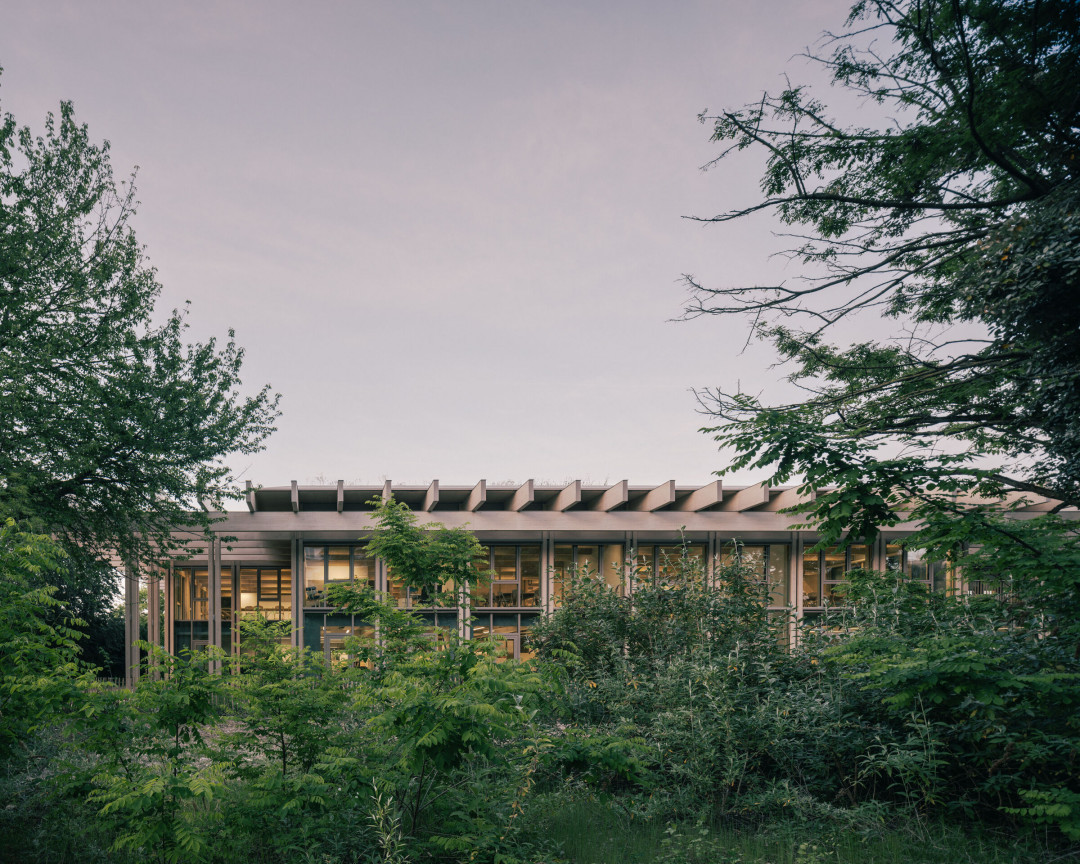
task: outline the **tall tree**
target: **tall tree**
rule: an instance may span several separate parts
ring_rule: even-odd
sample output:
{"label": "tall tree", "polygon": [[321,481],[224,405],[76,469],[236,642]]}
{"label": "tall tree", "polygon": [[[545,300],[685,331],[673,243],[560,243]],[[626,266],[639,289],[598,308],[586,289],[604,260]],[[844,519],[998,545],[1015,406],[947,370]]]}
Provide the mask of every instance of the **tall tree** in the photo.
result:
{"label": "tall tree", "polygon": [[[843,33],[826,35],[823,50],[812,58],[830,70],[834,84],[863,100],[862,116],[882,117],[877,125],[841,125],[806,87],[791,85],[744,108],[701,118],[713,124],[713,139],[729,143],[718,159],[747,148],[765,157],[761,200],[704,221],[724,222],[766,209],[794,228],[798,246],[790,252],[808,271],[798,284],[713,289],[690,277],[692,296],[687,315],[749,313],[756,335],[773,343],[807,398],[787,405],[768,405],[749,395],[721,390],[702,394],[720,424],[707,430],[737,452],[732,468],[769,468],[778,483],[798,475],[819,492],[813,514],[831,537],[848,528],[865,535],[900,518],[899,509],[917,503],[920,515],[965,509],[964,499],[1020,491],[1080,506],[1080,4],[1067,0],[860,0],[852,9]],[[841,346],[826,343],[830,328],[843,318],[860,315],[893,318],[903,337]]]}
{"label": "tall tree", "polygon": [[36,137],[6,112],[0,119],[0,511],[58,537],[71,559],[69,574],[92,572],[102,581],[100,562],[118,559],[134,565],[156,560],[176,543],[171,532],[181,524],[204,529],[235,485],[227,458],[260,450],[277,417],[277,398],[266,385],[249,396],[242,395],[240,374],[243,354],[230,333],[226,344],[186,342],[184,312],[154,315],[161,288],[131,227],[136,202],[133,182],[116,182],[110,164],[108,143],[96,144],[75,118],[71,103],[61,103],[58,117],[49,114],[43,135]]}

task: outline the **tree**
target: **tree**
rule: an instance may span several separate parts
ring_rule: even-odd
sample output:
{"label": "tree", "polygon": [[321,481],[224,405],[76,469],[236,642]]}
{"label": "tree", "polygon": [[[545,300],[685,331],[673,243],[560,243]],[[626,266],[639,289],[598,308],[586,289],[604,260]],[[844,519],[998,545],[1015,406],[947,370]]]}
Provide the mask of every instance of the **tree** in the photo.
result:
{"label": "tree", "polygon": [[230,333],[226,344],[185,342],[185,313],[175,310],[160,320],[154,313],[161,287],[130,224],[136,208],[134,180],[115,182],[107,143],[94,144],[85,125],[77,124],[71,103],[63,102],[58,117],[49,114],[43,136],[35,137],[8,112],[0,121],[0,511],[56,536],[70,557],[69,578],[90,572],[92,596],[99,598],[114,577],[101,563],[118,559],[135,568],[177,548],[172,531],[181,525],[204,530],[235,484],[226,460],[232,454],[258,451],[274,427],[278,399],[266,385],[250,396],[241,395],[242,352]]}
{"label": "tree", "polygon": [[[66,700],[74,696],[76,679],[84,670],[77,662],[79,634],[74,628],[79,622],[66,616],[54,596],[56,589],[43,583],[46,575],[62,566],[63,552],[49,537],[19,531],[11,518],[0,522],[0,684],[0,760],[4,760],[23,738],[38,726],[48,724]],[[59,611],[55,624],[49,620],[49,611]]]}
{"label": "tree", "polygon": [[476,564],[484,550],[475,536],[466,530],[449,528],[440,523],[434,522],[417,525],[415,515],[407,504],[390,499],[384,501],[376,499],[370,502],[375,508],[372,518],[377,526],[367,541],[367,555],[383,558],[396,578],[407,588],[416,592],[427,603],[442,597],[449,606],[458,604],[458,593],[469,581],[486,578],[487,574],[478,570]]}
{"label": "tree", "polygon": [[[1072,506],[1080,504],[1080,212],[1080,4],[1064,0],[861,0],[852,8],[844,33],[825,35],[825,54],[811,57],[830,70],[834,83],[863,99],[864,113],[883,117],[880,125],[842,126],[805,87],[791,85],[744,108],[712,116],[714,141],[731,142],[718,158],[749,148],[766,156],[762,201],[705,220],[724,223],[766,209],[797,230],[793,256],[811,271],[802,285],[709,288],[688,276],[693,296],[686,314],[751,314],[756,335],[773,343],[807,398],[788,405],[767,405],[749,395],[718,390],[702,394],[706,406],[722,423],[705,430],[737,452],[730,469],[768,467],[777,483],[798,476],[819,493],[811,514],[828,537],[872,535],[878,526],[898,522],[901,508],[916,506],[907,516],[962,512],[985,529],[993,520],[962,502],[1014,492],[1046,496]],[[838,347],[824,341],[831,327],[846,317],[877,314],[904,322],[902,337]]]}

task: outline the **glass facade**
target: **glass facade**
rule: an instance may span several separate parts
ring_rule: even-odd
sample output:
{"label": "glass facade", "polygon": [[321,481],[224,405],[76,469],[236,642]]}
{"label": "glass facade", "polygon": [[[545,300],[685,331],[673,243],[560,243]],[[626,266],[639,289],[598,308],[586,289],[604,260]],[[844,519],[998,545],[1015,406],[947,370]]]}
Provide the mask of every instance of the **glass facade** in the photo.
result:
{"label": "glass facade", "polygon": [[236,611],[242,614],[259,612],[271,620],[290,620],[292,605],[292,581],[291,570],[287,568],[240,568],[238,575],[238,592],[239,602]]}
{"label": "glass facade", "polygon": [[556,544],[554,548],[552,592],[554,606],[560,606],[567,577],[574,572],[601,575],[608,586],[621,595],[625,595],[629,589],[629,574],[622,544]]}
{"label": "glass facade", "polygon": [[327,590],[336,585],[345,585],[355,581],[364,582],[374,591],[376,587],[376,577],[375,560],[366,557],[364,546],[305,545],[303,557],[304,576],[303,601],[305,608],[328,608]]}
{"label": "glass facade", "polygon": [[689,577],[696,580],[704,579],[705,572],[706,547],[700,544],[672,544],[670,545],[640,545],[633,549],[633,565],[631,575],[632,580],[640,582],[656,579],[667,581]]}
{"label": "glass facade", "polygon": [[889,543],[886,548],[886,569],[892,571],[901,571],[907,574],[912,580],[922,582],[930,590],[943,592],[953,587],[948,565],[945,561],[928,559],[922,550],[906,549],[899,543]]}
{"label": "glass facade", "polygon": [[[414,610],[439,644],[449,639],[448,634],[461,632],[468,638],[496,637],[506,658],[530,659],[529,633],[547,600],[559,607],[569,574],[594,573],[621,596],[629,596],[636,586],[656,579],[660,585],[687,578],[703,580],[707,572],[707,546],[703,543],[653,543],[634,545],[594,541],[551,544],[549,559],[539,543],[488,543],[475,567],[482,576],[468,586],[468,602],[459,604],[446,585],[444,595],[429,596],[405,589],[368,557],[363,543],[305,543],[300,551],[302,571],[294,574],[290,567],[223,565],[221,576],[222,649],[232,653],[242,652],[238,624],[245,615],[261,614],[274,621],[303,623],[302,644],[335,663],[347,662],[345,643],[349,635],[374,634],[372,624],[332,610],[326,593],[336,585],[362,583],[374,590],[384,588],[400,607]],[[948,590],[954,577],[945,562],[932,559],[897,542],[885,543],[883,560],[875,562],[870,545],[833,546],[804,554],[796,584],[791,547],[788,543],[729,543],[719,548],[718,567],[738,563],[750,569],[768,590],[768,607],[780,633],[799,598],[808,620],[845,604],[844,589],[851,569],[878,567],[903,573],[937,591]],[[202,565],[172,567],[173,649],[206,647],[209,636],[209,570]]]}
{"label": "glass facade", "polygon": [[471,617],[468,636],[472,639],[495,638],[499,659],[530,660],[536,655],[529,640],[529,632],[540,616],[536,613],[503,613],[474,613]]}
{"label": "glass facade", "polygon": [[473,609],[490,608],[539,608],[541,601],[540,547],[529,545],[493,545],[483,547],[484,552],[475,564],[479,577],[470,586],[471,604]]}
{"label": "glass facade", "polygon": [[753,571],[761,582],[768,587],[770,608],[780,608],[789,606],[790,547],[785,544],[753,545],[736,545],[730,544],[722,547],[720,559],[721,566],[729,566],[738,564]]}
{"label": "glass facade", "polygon": [[870,546],[863,544],[853,544],[844,550],[832,545],[819,551],[805,551],[803,557],[802,600],[804,609],[844,605],[843,591],[847,581],[847,573],[854,569],[869,569],[872,563]]}

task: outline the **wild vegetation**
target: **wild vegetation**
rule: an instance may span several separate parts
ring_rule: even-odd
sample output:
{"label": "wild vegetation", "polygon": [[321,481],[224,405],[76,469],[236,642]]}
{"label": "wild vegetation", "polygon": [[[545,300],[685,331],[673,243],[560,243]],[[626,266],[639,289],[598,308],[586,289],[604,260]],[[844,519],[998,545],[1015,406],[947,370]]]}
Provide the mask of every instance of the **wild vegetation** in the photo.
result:
{"label": "wild vegetation", "polygon": [[[66,105],[38,139],[5,116],[0,127],[2,424],[0,448],[0,859],[7,861],[255,862],[826,861],[1064,861],[1080,857],[1080,542],[1066,511],[1020,521],[1004,513],[1021,493],[1077,504],[1076,174],[1080,6],[1060,0],[859,1],[827,62],[838,82],[897,115],[881,128],[842,128],[799,86],[714,118],[714,138],[766,154],[765,199],[720,220],[771,207],[805,235],[797,255],[826,274],[804,289],[696,289],[696,313],[751,311],[811,398],[774,407],[742,394],[712,393],[719,440],[736,448],[735,465],[803,481],[804,515],[830,544],[867,540],[883,526],[920,519],[912,540],[989,590],[979,596],[932,594],[899,573],[852,572],[843,604],[801,630],[766,609],[767,588],[734,556],[711,583],[689,555],[650,580],[627,563],[632,594],[612,589],[590,572],[568,574],[561,606],[530,634],[536,654],[523,664],[504,659],[494,643],[427,631],[418,619],[362,587],[335,587],[331,602],[378,628],[352,639],[340,664],[289,647],[285,625],[254,616],[241,622],[241,653],[215,675],[205,652],[172,657],[147,644],[147,670],[133,692],[101,683],[85,650],[83,615],[101,611],[109,553],[136,560],[165,554],[178,522],[204,527],[230,485],[225,455],[260,447],[277,412],[270,392],[239,396],[240,349],[183,343],[181,314],[150,324],[158,287],[128,226],[133,200]],[[368,546],[422,596],[468,597],[478,545],[466,532],[416,525],[409,509],[386,502]],[[871,308],[916,328],[904,341],[828,347],[822,328]],[[959,323],[983,328],[959,341],[943,329]]]}
{"label": "wild vegetation", "polygon": [[[240,656],[212,675],[206,653],[169,656],[149,647],[148,669],[134,691],[102,685],[79,663],[74,635],[45,623],[49,589],[33,589],[35,567],[51,565],[52,543],[7,526],[5,564],[24,581],[1,633],[4,771],[0,786],[0,854],[9,861],[589,861],[1063,860],[1080,852],[1080,723],[1075,596],[1044,580],[1002,580],[1003,595],[936,595],[899,573],[852,572],[844,605],[798,635],[798,650],[788,650],[789,620],[766,611],[767,586],[736,558],[708,585],[699,558],[672,560],[657,579],[629,570],[635,591],[629,596],[588,572],[567,574],[561,607],[530,634],[535,657],[521,664],[501,657],[495,643],[427,631],[420,620],[359,585],[337,586],[333,603],[379,625],[379,637],[357,635],[336,664],[288,646],[287,624],[256,616],[242,622]],[[373,539],[389,556],[422,557],[449,550],[438,569],[454,568],[476,540],[463,531],[416,526],[407,508],[392,501],[381,506]],[[1076,572],[1077,540],[1070,534],[1051,538],[1063,572]],[[1035,545],[1043,526],[1018,528]]]}

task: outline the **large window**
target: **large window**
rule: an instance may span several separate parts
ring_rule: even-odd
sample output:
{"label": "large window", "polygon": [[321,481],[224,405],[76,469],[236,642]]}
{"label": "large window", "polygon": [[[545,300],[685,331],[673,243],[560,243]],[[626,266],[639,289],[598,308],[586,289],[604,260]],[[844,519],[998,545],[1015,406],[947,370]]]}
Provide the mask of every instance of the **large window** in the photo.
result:
{"label": "large window", "polygon": [[175,568],[173,574],[174,612],[174,621],[189,621],[193,620],[208,621],[208,594],[209,574],[207,569]]}
{"label": "large window", "polygon": [[696,544],[640,545],[633,550],[633,562],[632,575],[635,580],[642,581],[657,579],[664,581],[689,577],[695,580],[703,580],[705,575],[705,566],[706,550],[704,545]]}
{"label": "large window", "polygon": [[476,564],[476,569],[482,573],[487,572],[487,578],[479,577],[470,589],[473,608],[531,608],[540,606],[540,546],[494,545],[483,547],[483,554]]}
{"label": "large window", "polygon": [[930,591],[945,591],[949,586],[949,569],[946,561],[928,558],[922,550],[906,549],[899,543],[888,543],[886,547],[886,569],[892,571],[902,571],[915,581],[922,582]]}
{"label": "large window", "polygon": [[375,560],[366,556],[364,546],[352,546],[310,545],[304,547],[304,607],[327,608],[326,590],[335,585],[347,584],[353,581],[366,582],[371,589],[375,590]]}
{"label": "large window", "polygon": [[374,638],[375,628],[367,625],[353,626],[340,623],[320,627],[320,634],[323,658],[327,665],[333,668],[341,668],[352,665],[361,665],[359,660],[353,655],[348,653],[350,639],[369,640]]}
{"label": "large window", "polygon": [[[260,612],[271,620],[287,620],[291,617],[292,601],[292,577],[291,570],[287,568],[263,568],[241,568],[239,572],[239,584],[237,612],[242,614]],[[224,598],[224,588],[225,582],[223,578],[223,612],[225,611]]]}
{"label": "large window", "polygon": [[854,544],[842,550],[833,545],[817,552],[805,551],[803,558],[803,567],[802,594],[803,606],[810,608],[843,605],[843,586],[847,583],[847,572],[854,569],[867,569],[871,566],[870,547],[864,544]]}
{"label": "large window", "polygon": [[620,594],[625,594],[627,590],[626,566],[622,544],[556,544],[554,548],[553,573],[553,601],[556,606],[561,605],[565,583],[570,573],[601,575],[607,585]]}
{"label": "large window", "polygon": [[500,613],[477,613],[472,615],[470,623],[470,638],[478,640],[492,637],[496,639],[500,655],[504,659],[529,660],[535,656],[535,652],[529,640],[529,635],[532,627],[540,617],[535,613]]}
{"label": "large window", "polygon": [[427,609],[456,607],[457,603],[453,592],[454,588],[452,580],[447,580],[436,593],[426,589],[407,588],[400,580],[395,579],[392,571],[388,570],[387,574],[389,599],[393,600],[399,609]]}
{"label": "large window", "polygon": [[738,564],[753,571],[760,582],[767,586],[769,594],[769,608],[775,608],[789,606],[789,578],[790,550],[788,546],[778,544],[758,545],[729,544],[722,547],[720,563],[724,567]]}

